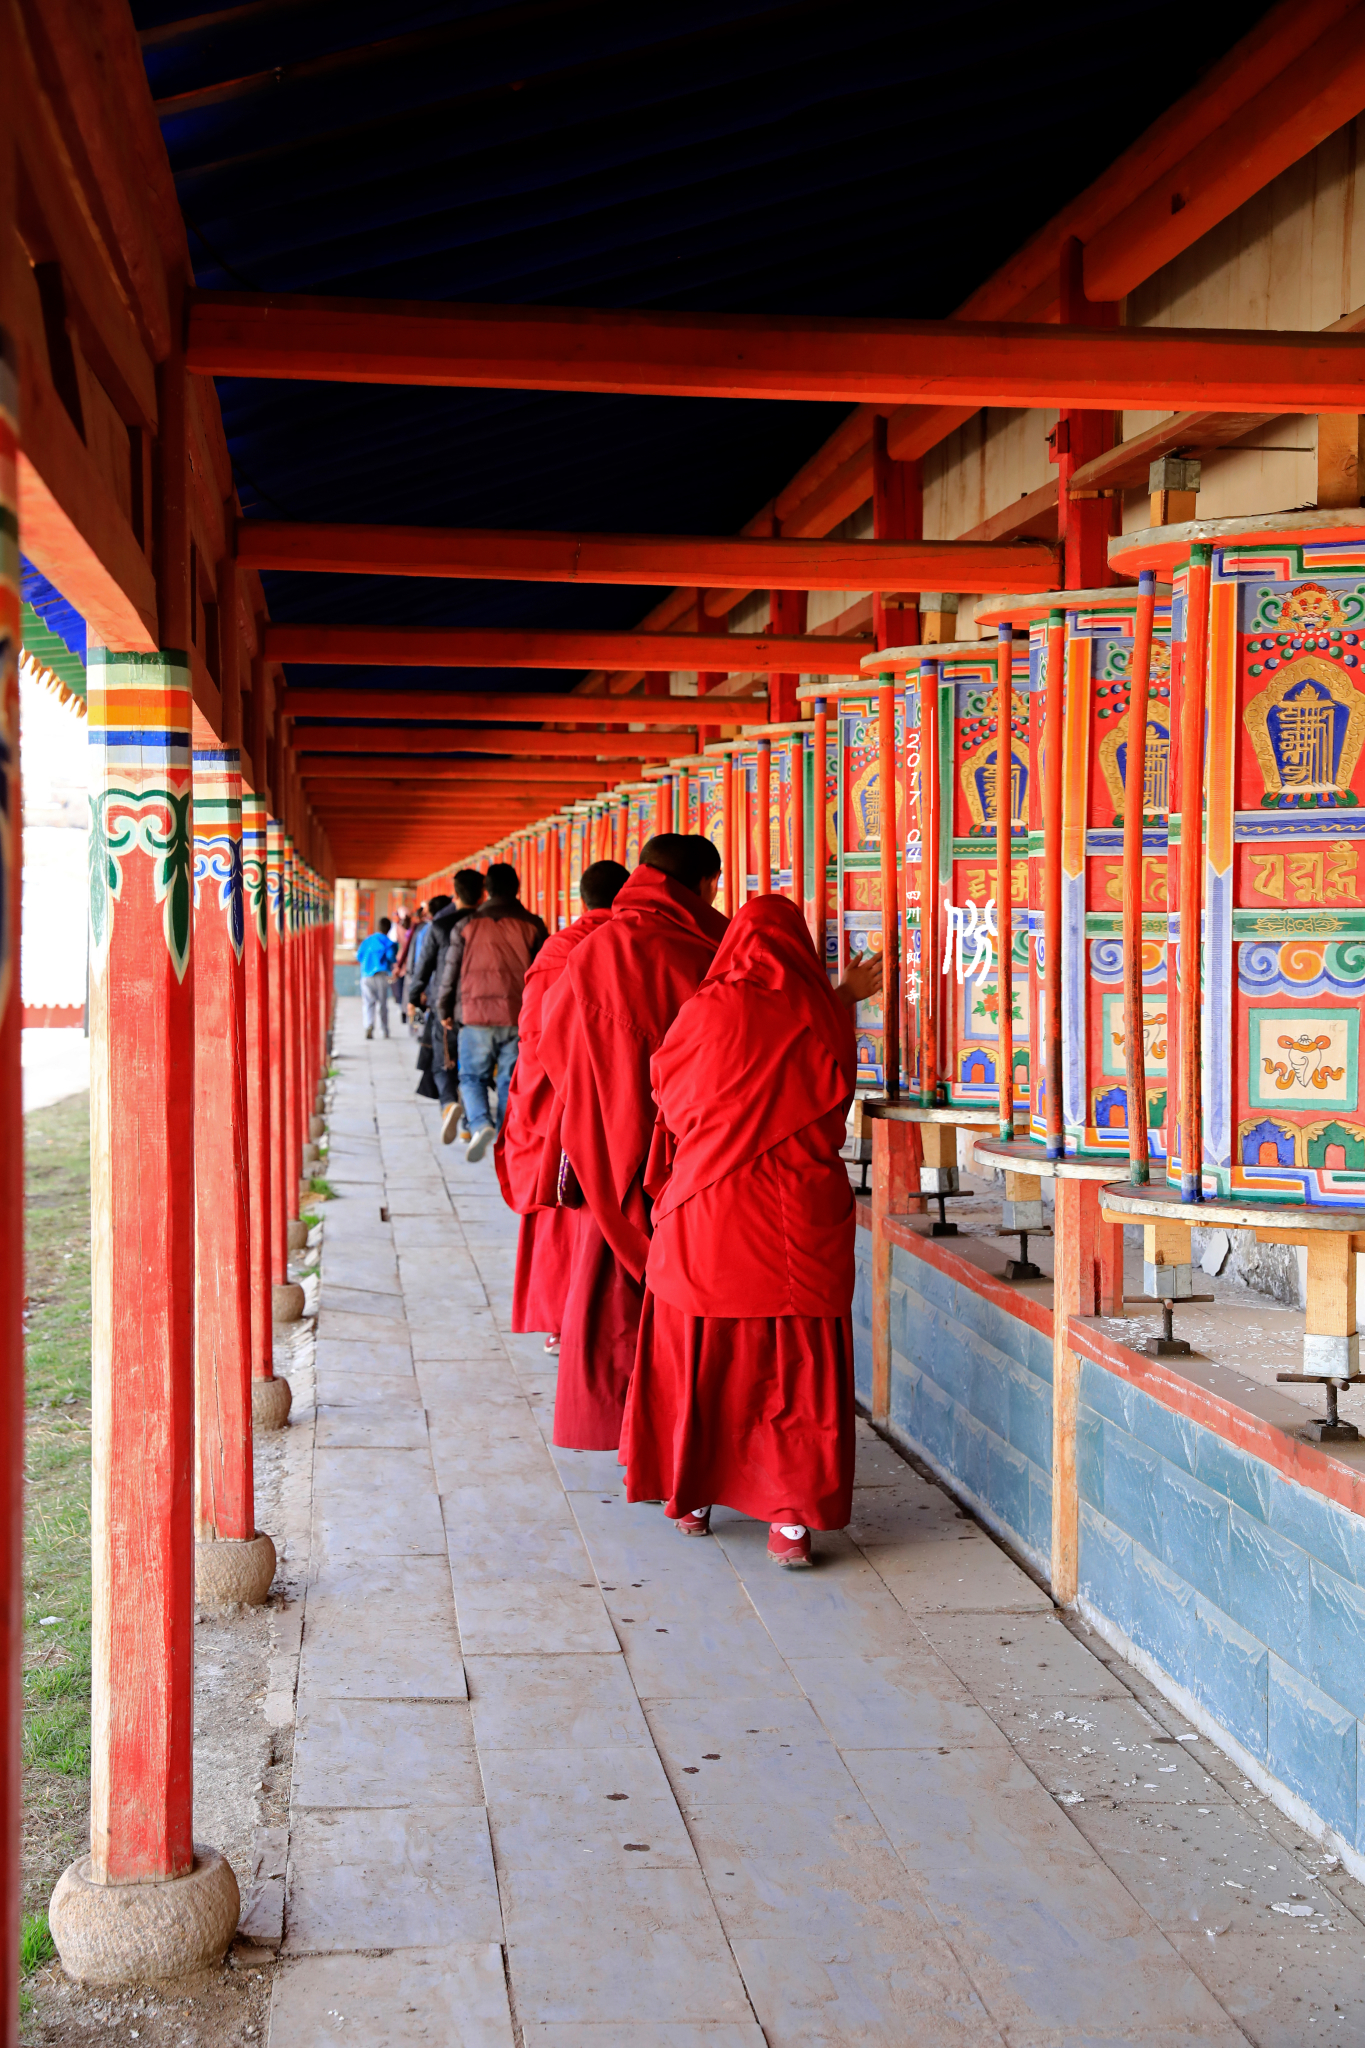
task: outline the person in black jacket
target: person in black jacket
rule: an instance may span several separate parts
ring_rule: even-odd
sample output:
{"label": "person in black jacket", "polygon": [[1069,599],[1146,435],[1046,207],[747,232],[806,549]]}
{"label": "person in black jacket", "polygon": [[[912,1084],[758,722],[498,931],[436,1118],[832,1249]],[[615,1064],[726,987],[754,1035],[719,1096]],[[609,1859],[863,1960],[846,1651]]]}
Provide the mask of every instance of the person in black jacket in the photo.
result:
{"label": "person in black jacket", "polygon": [[[422,935],[421,949],[408,987],[409,1004],[425,1013],[426,1020],[422,1043],[430,1052],[430,1078],[442,1108],[442,1130],[445,1143],[454,1140],[461,1116],[457,1066],[453,1045],[447,1062],[447,1038],[436,1015],[436,998],[451,937],[477,909],[486,894],[483,876],[475,869],[458,870],[453,881],[455,897],[435,896],[430,900],[431,918]],[[419,1083],[418,1093],[433,1092]]]}

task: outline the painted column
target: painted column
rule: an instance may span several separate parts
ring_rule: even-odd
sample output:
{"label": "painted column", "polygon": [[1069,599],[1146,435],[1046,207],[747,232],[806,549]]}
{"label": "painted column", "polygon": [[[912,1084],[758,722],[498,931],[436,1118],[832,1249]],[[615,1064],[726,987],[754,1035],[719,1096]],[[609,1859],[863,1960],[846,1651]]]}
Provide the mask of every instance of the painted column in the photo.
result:
{"label": "painted column", "polygon": [[878,1117],[871,1121],[872,1143],[871,1205],[872,1219],[872,1415],[874,1422],[886,1422],[890,1414],[891,1360],[890,1306],[893,1247],[887,1227],[889,1218],[916,1210],[922,1206],[914,1197],[920,1186],[923,1127],[911,1122]]}
{"label": "painted column", "polygon": [[270,1075],[268,824],[265,797],[244,790],[242,800],[242,868],[244,911],[244,956],[248,1174],[250,1217],[252,1422],[255,1429],[281,1427],[290,1409],[289,1383],[274,1378],[272,1323],[272,1229]]}
{"label": "painted column", "polygon": [[287,1193],[284,1073],[285,1028],[283,902],[283,830],[274,818],[267,819],[268,1014],[269,1126],[270,1152],[270,1227],[272,1299],[276,1316],[279,1307],[272,1291],[287,1284],[289,1203]]}
{"label": "painted column", "polygon": [[[172,1975],[189,1967],[184,1945],[220,1956],[235,1929],[239,1902],[232,1871],[213,1851],[197,1857],[192,1837],[194,1556],[194,1019],[191,949],[193,907],[189,668],[183,654],[122,654],[91,648],[87,662],[90,769],[90,1021],[92,1228],[92,1691],[91,1854],[64,1872],[53,1897],[49,1923],[67,1969],[102,1982],[126,1974]],[[213,1901],[212,1940],[193,1932],[207,1898]],[[108,1895],[111,1888],[140,1887],[137,1907]],[[155,1905],[142,1903],[142,1888],[155,1885]]]}
{"label": "painted column", "polygon": [[195,1017],[194,1059],[196,1486],[196,1587],[201,1604],[212,1608],[264,1602],[274,1573],[275,1553],[269,1538],[255,1531],[252,1419],[250,1160],[240,753],[234,748],[193,750]]}
{"label": "painted column", "polygon": [[20,1906],[20,1766],[21,1744],[20,1662],[22,1649],[22,1473],[24,1436],[23,1261],[23,1125],[22,1116],[20,954],[21,871],[18,658],[20,643],[20,574],[17,510],[17,379],[9,339],[0,328],[0,1653],[3,1657],[3,1758],[0,1780],[0,2040],[9,2048],[16,2042]]}
{"label": "painted column", "polygon": [[299,988],[295,852],[291,835],[284,834],[281,862],[282,892],[281,928],[282,932],[284,1044],[283,1048],[285,1187],[288,1221],[297,1219],[300,1185],[303,1170],[299,1062]]}
{"label": "painted column", "polygon": [[762,736],[757,743],[756,794],[756,844],[759,894],[772,894],[773,854],[771,839],[771,740]]}

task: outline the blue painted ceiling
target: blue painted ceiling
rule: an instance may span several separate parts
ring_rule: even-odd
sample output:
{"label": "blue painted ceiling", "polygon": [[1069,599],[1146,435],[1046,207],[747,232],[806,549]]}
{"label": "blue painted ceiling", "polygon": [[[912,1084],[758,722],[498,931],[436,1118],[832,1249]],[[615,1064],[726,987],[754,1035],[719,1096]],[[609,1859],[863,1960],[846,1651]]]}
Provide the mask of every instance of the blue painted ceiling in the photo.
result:
{"label": "blue painted ceiling", "polygon": [[[251,0],[183,17],[184,0],[131,0],[202,287],[400,298],[854,315],[944,316],[1183,92],[1263,11],[1194,8],[1167,0],[1051,0],[1048,6],[748,0],[552,0],[503,7],[464,0]],[[219,381],[223,417],[247,516],[561,529],[720,533],[736,530],[837,426],[843,408],[816,405]],[[660,594],[650,590],[271,575],[265,581],[274,618],[445,624],[631,625]],[[568,689],[572,676],[397,673],[396,685]],[[382,685],[387,672],[306,670],[295,680]]]}

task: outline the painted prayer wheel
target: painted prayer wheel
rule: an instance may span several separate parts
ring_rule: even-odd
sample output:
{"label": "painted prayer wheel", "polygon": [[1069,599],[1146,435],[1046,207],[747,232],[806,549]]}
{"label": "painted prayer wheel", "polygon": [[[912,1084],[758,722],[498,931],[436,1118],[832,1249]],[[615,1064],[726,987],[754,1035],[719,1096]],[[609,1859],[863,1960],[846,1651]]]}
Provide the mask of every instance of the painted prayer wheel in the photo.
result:
{"label": "painted prayer wheel", "polygon": [[[1202,988],[1187,988],[1171,1019],[1169,1071],[1182,1077],[1166,1179],[1189,1199],[1231,1197],[1239,1203],[1357,1208],[1365,1202],[1365,1116],[1361,1104],[1360,1048],[1365,972],[1365,514],[1312,511],[1192,523],[1124,536],[1110,550],[1121,573],[1149,570],[1170,577],[1174,591],[1171,979],[1175,984],[1186,895],[1201,906],[1204,938]],[[1203,843],[1184,846],[1184,793],[1201,789],[1204,813]]]}
{"label": "painted prayer wheel", "polygon": [[[832,977],[840,980],[852,958],[883,947],[881,856],[881,788],[876,683],[844,679],[803,686],[797,694],[805,712],[814,713],[816,734],[823,718],[825,728],[824,803],[825,899],[823,906],[827,965]],[[860,1004],[856,1015],[857,1081],[861,1088],[886,1088],[884,1004]],[[896,693],[894,740],[897,761],[902,758],[905,737],[903,692]],[[896,776],[898,844],[904,843],[904,797],[901,776]]]}
{"label": "painted prayer wheel", "polygon": [[[1016,742],[1028,759],[1028,978],[1031,1056],[1028,1110],[1016,1133],[1053,1159],[1126,1158],[1129,1146],[1124,960],[1124,819],[1139,590],[1127,587],[993,600],[979,610],[978,622],[1029,634],[1026,710]],[[1147,1125],[1159,1156],[1166,1115],[1168,1021],[1165,936],[1171,702],[1169,590],[1151,592],[1149,680],[1143,763],[1140,893]],[[1057,661],[1063,681],[1064,708],[1049,695],[1050,663]],[[1057,759],[1048,775],[1051,734],[1056,732]],[[1058,1101],[1049,1105],[1049,1078]]]}

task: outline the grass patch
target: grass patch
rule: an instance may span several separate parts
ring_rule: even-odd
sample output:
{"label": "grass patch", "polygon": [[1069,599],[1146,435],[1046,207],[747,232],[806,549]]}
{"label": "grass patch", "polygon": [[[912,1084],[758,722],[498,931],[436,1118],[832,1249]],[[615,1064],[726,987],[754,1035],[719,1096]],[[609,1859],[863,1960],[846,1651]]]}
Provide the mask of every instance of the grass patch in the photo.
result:
{"label": "grass patch", "polygon": [[91,1657],[90,1534],[90,1427],[91,1359],[89,1099],[83,1094],[25,1116],[26,1388],[23,1709],[23,1968],[34,1969],[51,1951],[46,1921],[46,1903],[61,1869],[88,1849]]}
{"label": "grass patch", "polygon": [[24,1913],[21,1925],[20,1950],[21,1973],[26,1977],[55,1955],[55,1945],[49,1929],[46,1912]]}
{"label": "grass patch", "polygon": [[310,1196],[318,1200],[325,1201],[335,1199],[335,1193],[330,1184],[325,1178],[314,1176],[308,1181],[308,1191]]}

